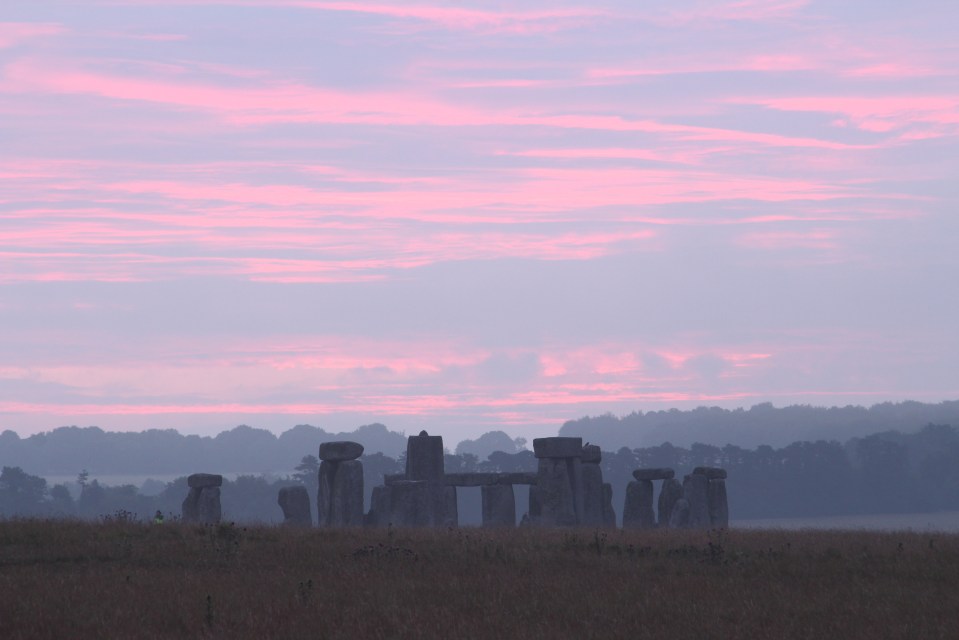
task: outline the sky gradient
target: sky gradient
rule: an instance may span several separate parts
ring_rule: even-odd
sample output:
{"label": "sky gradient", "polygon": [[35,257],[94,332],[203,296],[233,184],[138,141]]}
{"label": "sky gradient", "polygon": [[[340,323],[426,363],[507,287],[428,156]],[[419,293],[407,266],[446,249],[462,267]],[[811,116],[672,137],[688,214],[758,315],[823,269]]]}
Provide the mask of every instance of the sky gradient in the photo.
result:
{"label": "sky gradient", "polygon": [[845,1],[417,3],[269,0],[4,0],[0,13],[0,428],[28,434],[70,424],[129,430],[163,426],[206,435],[242,423],[280,431],[303,421],[335,431],[377,421],[407,432],[424,428],[455,441],[497,428],[526,437],[554,434],[564,420],[591,414],[708,405],[735,407],[763,402],[832,405],[959,398],[959,251],[959,51],[956,1]]}

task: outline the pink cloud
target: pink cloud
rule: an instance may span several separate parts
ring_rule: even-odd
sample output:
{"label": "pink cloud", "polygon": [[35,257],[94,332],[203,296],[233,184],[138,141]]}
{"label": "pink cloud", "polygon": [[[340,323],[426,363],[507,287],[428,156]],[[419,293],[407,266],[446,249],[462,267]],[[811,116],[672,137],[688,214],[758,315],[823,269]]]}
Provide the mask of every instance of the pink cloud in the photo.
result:
{"label": "pink cloud", "polygon": [[0,49],[13,47],[31,39],[60,35],[66,31],[62,25],[54,23],[26,22],[0,22]]}

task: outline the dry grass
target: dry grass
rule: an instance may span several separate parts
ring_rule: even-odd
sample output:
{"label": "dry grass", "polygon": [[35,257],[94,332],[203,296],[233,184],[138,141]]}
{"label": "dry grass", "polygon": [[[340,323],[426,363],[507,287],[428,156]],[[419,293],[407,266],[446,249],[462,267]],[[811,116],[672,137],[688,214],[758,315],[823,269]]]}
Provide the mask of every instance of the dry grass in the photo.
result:
{"label": "dry grass", "polygon": [[169,523],[158,526],[119,522],[103,524],[42,521],[0,522],[0,638],[206,637],[235,638],[561,638],[566,637],[697,638],[959,638],[959,536],[899,533],[739,531],[722,532],[619,532],[461,529],[452,531],[320,530],[295,531],[281,528],[199,527]]}

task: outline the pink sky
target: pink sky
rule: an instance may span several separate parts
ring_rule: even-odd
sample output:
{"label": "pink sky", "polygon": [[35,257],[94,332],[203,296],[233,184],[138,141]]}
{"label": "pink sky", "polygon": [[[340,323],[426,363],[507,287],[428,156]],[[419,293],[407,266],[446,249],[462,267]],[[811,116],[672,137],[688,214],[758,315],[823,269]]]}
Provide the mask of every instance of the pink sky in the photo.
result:
{"label": "pink sky", "polygon": [[909,399],[936,401],[959,398],[958,296],[959,52],[953,31],[959,4],[937,0],[906,4],[793,0],[556,3],[332,2],[294,0],[5,0],[0,24],[0,427],[25,435],[73,423],[127,431],[160,426],[207,434],[244,423],[280,431],[303,421],[337,431],[376,421],[407,432],[424,428],[453,442],[497,428],[527,438],[555,433],[563,421],[589,414],[710,405],[734,407],[759,403],[862,404]]}

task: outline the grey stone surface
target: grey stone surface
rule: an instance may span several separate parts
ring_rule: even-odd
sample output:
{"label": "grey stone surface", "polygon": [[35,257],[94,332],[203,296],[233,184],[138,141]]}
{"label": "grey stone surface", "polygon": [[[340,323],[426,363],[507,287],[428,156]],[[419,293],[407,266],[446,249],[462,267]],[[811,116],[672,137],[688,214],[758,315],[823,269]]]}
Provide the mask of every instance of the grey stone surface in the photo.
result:
{"label": "grey stone surface", "polygon": [[216,524],[220,522],[221,518],[220,487],[216,486],[208,486],[201,489],[199,495],[197,502],[197,508],[198,522],[205,524]]}
{"label": "grey stone surface", "polygon": [[546,526],[576,526],[579,522],[576,506],[575,487],[576,474],[573,467],[573,459],[548,457],[539,459],[537,498],[540,512],[538,519],[534,519],[534,523]]}
{"label": "grey stone surface", "polygon": [[337,463],[332,485],[329,516],[329,525],[337,527],[358,527],[363,525],[364,501],[364,484],[362,463],[357,460],[348,460]]}
{"label": "grey stone surface", "polygon": [[683,496],[689,507],[689,518],[688,527],[696,529],[708,529],[710,525],[710,519],[708,503],[708,481],[705,475],[699,474],[685,475],[683,486]]}
{"label": "grey stone surface", "polygon": [[663,528],[668,528],[670,525],[670,520],[672,512],[677,501],[683,497],[683,486],[676,478],[671,478],[663,481],[658,500],[658,525]]}
{"label": "grey stone surface", "polygon": [[497,484],[522,485],[532,485],[536,483],[538,475],[537,472],[506,472],[497,474]]}
{"label": "grey stone surface", "polygon": [[632,476],[637,480],[664,480],[674,478],[675,474],[674,470],[670,468],[647,468],[634,470]]}
{"label": "grey stone surface", "polygon": [[446,486],[443,491],[445,508],[442,517],[442,526],[447,528],[458,526],[458,506],[457,491],[455,486]]}
{"label": "grey stone surface", "polygon": [[302,486],[294,486],[290,487],[283,487],[279,490],[277,501],[283,512],[285,525],[308,527],[312,526],[312,516],[309,495],[306,488]]}
{"label": "grey stone surface", "polygon": [[540,491],[537,484],[533,484],[529,486],[529,509],[526,515],[529,524],[539,523],[541,520],[541,514],[542,510],[541,506]]}
{"label": "grey stone surface", "polygon": [[407,447],[406,474],[407,480],[422,480],[427,482],[429,486],[428,508],[429,524],[433,526],[446,526],[450,520],[446,512],[447,508],[447,498],[444,486],[444,461],[443,440],[441,436],[430,436],[423,430],[418,436],[409,436]]}
{"label": "grey stone surface", "polygon": [[[448,473],[443,475],[443,484],[447,486],[462,487],[477,487],[493,485],[532,484],[536,482],[537,473],[530,472],[488,473],[482,472],[467,472],[463,473]],[[400,480],[405,479],[405,475],[395,474],[386,476],[387,484]]]}
{"label": "grey stone surface", "polygon": [[391,486],[390,511],[389,521],[396,527],[426,527],[432,525],[432,519],[430,509],[430,489],[426,481],[417,481],[406,480],[396,482]]}
{"label": "grey stone surface", "polygon": [[321,443],[319,449],[319,457],[321,461],[338,462],[358,459],[362,455],[364,448],[361,444],[350,441],[334,441]]}
{"label": "grey stone surface", "polygon": [[323,527],[332,525],[330,520],[334,477],[339,463],[327,461],[322,461],[319,468],[318,475],[317,508],[317,526]]}
{"label": "grey stone surface", "polygon": [[669,524],[669,528],[678,529],[684,529],[689,528],[690,508],[688,501],[684,498],[680,498],[675,503],[670,516]]}
{"label": "grey stone surface", "polygon": [[562,458],[581,457],[583,445],[582,438],[574,437],[550,437],[546,438],[538,438],[533,440],[534,454],[536,458]]}
{"label": "grey stone surface", "polygon": [[409,437],[407,446],[406,475],[406,480],[422,480],[442,484],[444,473],[444,456],[442,436],[428,436],[424,430],[421,435]]}
{"label": "grey stone surface", "polygon": [[390,524],[391,510],[391,488],[384,485],[379,485],[372,488],[370,510],[366,519],[365,523],[371,526],[375,526],[384,527]]}
{"label": "grey stone surface", "polygon": [[623,515],[623,529],[646,529],[655,527],[655,515],[653,509],[653,497],[654,489],[652,480],[634,480],[627,484]]}
{"label": "grey stone surface", "polygon": [[723,479],[727,479],[727,472],[725,469],[716,467],[697,467],[693,470],[693,474],[704,475],[708,480]]}
{"label": "grey stone surface", "polygon": [[583,495],[584,500],[583,515],[580,523],[585,526],[602,526],[604,522],[603,513],[603,506],[604,502],[602,469],[598,463],[582,463]]}
{"label": "grey stone surface", "polygon": [[193,523],[199,521],[198,503],[201,489],[197,488],[190,488],[187,496],[184,500],[181,506],[181,520],[185,523]]}
{"label": "grey stone surface", "polygon": [[725,479],[715,479],[708,482],[708,503],[710,519],[710,526],[716,528],[728,528],[729,524],[729,515],[728,502]]}
{"label": "grey stone surface", "polygon": [[612,484],[608,483],[604,483],[602,487],[603,491],[603,523],[606,528],[616,528],[616,514],[612,504],[613,498]]}
{"label": "grey stone surface", "polygon": [[514,527],[516,523],[516,514],[514,490],[512,485],[489,485],[481,487],[482,499],[482,526],[487,527]]}
{"label": "grey stone surface", "polygon": [[600,463],[602,458],[602,453],[600,447],[596,445],[587,444],[583,446],[582,451],[581,459],[583,463]]}
{"label": "grey stone surface", "polygon": [[223,479],[221,474],[194,473],[188,477],[188,486],[191,488],[218,487],[222,486]]}

